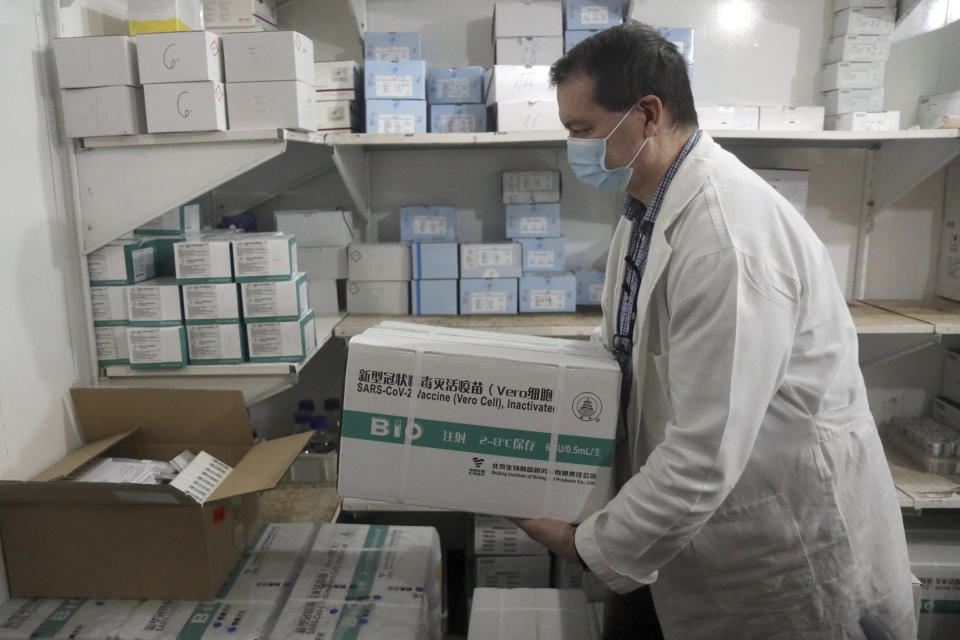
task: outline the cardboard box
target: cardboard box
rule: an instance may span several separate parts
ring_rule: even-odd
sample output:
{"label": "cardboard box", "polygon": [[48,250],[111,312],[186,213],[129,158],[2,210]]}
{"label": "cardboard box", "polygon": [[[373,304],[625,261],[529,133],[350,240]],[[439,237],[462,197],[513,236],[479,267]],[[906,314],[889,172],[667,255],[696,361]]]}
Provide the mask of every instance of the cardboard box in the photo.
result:
{"label": "cardboard box", "polygon": [[944,359],[942,388],[941,390],[942,396],[953,403],[960,404],[960,351],[951,350],[946,352]]}
{"label": "cardboard box", "polygon": [[155,249],[151,244],[138,241],[114,241],[87,255],[88,274],[91,286],[106,286],[134,284],[154,277],[156,272],[155,259]]}
{"label": "cardboard box", "polygon": [[224,284],[190,284],[181,286],[185,322],[188,326],[194,324],[224,324],[240,322],[240,306],[238,285],[231,283]]}
{"label": "cardboard box", "polygon": [[577,305],[588,306],[599,306],[601,303],[605,279],[605,273],[601,271],[589,270],[577,270],[574,272],[577,283]]}
{"label": "cardboard box", "polygon": [[960,117],[960,90],[920,98],[918,111],[918,123],[921,128],[928,129],[940,128],[945,116]]}
{"label": "cardboard box", "polygon": [[858,111],[825,118],[825,129],[830,130],[855,131],[873,131],[880,132],[900,130],[900,111],[870,112]]}
{"label": "cardboard box", "polygon": [[365,32],[364,37],[364,55],[365,61],[415,61],[424,59],[421,50],[421,37],[419,32]]}
{"label": "cardboard box", "polygon": [[522,246],[518,243],[511,242],[492,244],[462,244],[460,250],[460,272],[461,278],[517,278],[521,275],[522,255]]}
{"label": "cardboard box", "polygon": [[58,85],[61,89],[74,88],[109,87],[124,85],[133,87],[140,84],[137,62],[137,49],[134,39],[127,36],[110,36],[55,38],[52,42],[52,48],[57,67]]}
{"label": "cardboard box", "polygon": [[494,38],[532,36],[563,36],[563,11],[560,0],[554,1],[510,2],[494,2]]}
{"label": "cardboard box", "polygon": [[330,210],[281,210],[275,211],[276,228],[284,233],[296,236],[298,248],[337,247],[343,247],[354,241],[355,237],[354,225],[352,212],[340,209]]}
{"label": "cardboard box", "polygon": [[455,242],[419,242],[411,244],[411,277],[416,280],[432,280],[455,279],[459,278],[459,245]]}
{"label": "cardboard box", "polygon": [[560,203],[545,203],[543,204],[509,204],[505,205],[506,213],[506,236],[513,239],[520,238],[545,237],[560,237]]}
{"label": "cardboard box", "polygon": [[501,181],[502,199],[504,204],[553,203],[560,202],[561,184],[559,171],[506,171],[501,174]]}
{"label": "cardboard box", "polygon": [[221,39],[218,34],[207,31],[187,31],[185,32],[153,33],[140,34],[136,38],[137,57],[140,80],[143,84],[196,82],[203,81],[223,82],[223,61]]}
{"label": "cardboard box", "polygon": [[426,100],[426,71],[425,62],[421,60],[401,61],[400,62],[367,60],[364,67],[365,83],[365,95],[368,100]]}
{"label": "cardboard box", "polygon": [[430,113],[430,132],[437,133],[465,133],[486,132],[488,128],[487,115],[488,108],[482,104],[465,104],[461,105],[431,105],[429,109]]}
{"label": "cardboard box", "polygon": [[128,12],[128,31],[131,36],[144,33],[167,32],[179,32],[198,31],[203,29],[203,5],[197,0],[139,0],[130,6]]}
{"label": "cardboard box", "polygon": [[187,334],[189,359],[191,365],[222,365],[241,364],[246,361],[247,352],[244,326],[239,322],[219,324],[186,325]]}
{"label": "cardboard box", "polygon": [[202,224],[201,213],[201,207],[202,203],[200,199],[196,199],[169,211],[143,225],[134,230],[137,235],[179,236],[186,234],[195,234],[200,232]]}
{"label": "cardboard box", "polygon": [[519,281],[519,313],[574,312],[576,308],[576,278],[572,272],[557,272],[559,273],[525,274]]}
{"label": "cardboard box", "polygon": [[829,91],[840,89],[873,89],[882,88],[884,83],[884,62],[838,62],[824,66],[822,78],[822,91]]}
{"label": "cardboard box", "polygon": [[326,61],[314,63],[314,87],[318,94],[317,100],[321,94],[326,94],[330,92],[353,91],[359,89],[362,85],[360,81],[360,65],[355,61]]}
{"label": "cardboard box", "polygon": [[366,100],[366,133],[395,134],[427,133],[427,109],[425,100]]}
{"label": "cardboard box", "polygon": [[[51,597],[209,599],[216,594],[254,532],[253,525],[257,517],[257,493],[274,487],[308,439],[305,433],[253,446],[244,398],[239,391],[166,390],[97,388],[72,390],[76,420],[86,444],[28,482],[0,481],[0,529],[5,543],[7,578],[14,597]],[[141,459],[171,459],[186,448],[206,452],[234,468],[204,504],[169,485],[117,485],[62,482],[64,477],[95,457],[105,454]],[[59,546],[48,541],[61,538],[69,530],[73,544]]]}
{"label": "cardboard box", "polygon": [[762,178],[791,204],[804,217],[806,213],[810,177],[807,170],[756,169],[756,173]]}
{"label": "cardboard box", "polygon": [[889,59],[891,40],[891,35],[848,34],[844,36],[830,39],[827,48],[825,63],[830,64],[842,61],[857,62],[883,62]]}
{"label": "cardboard box", "polygon": [[824,93],[825,114],[831,116],[846,113],[861,111],[883,111],[884,89],[842,89]]}
{"label": "cardboard box", "polygon": [[148,133],[227,130],[227,111],[224,84],[217,82],[191,82],[187,83],[153,84],[144,86]]}
{"label": "cardboard box", "polygon": [[348,313],[395,315],[409,315],[409,286],[407,281],[351,281],[346,284],[346,308]]}
{"label": "cardboard box", "polygon": [[687,62],[690,67],[694,62],[694,38],[695,32],[693,28],[685,27],[660,27],[657,30],[664,38],[676,46],[679,52]]}
{"label": "cardboard box", "polygon": [[427,73],[427,98],[429,104],[449,104],[453,105],[480,104],[484,103],[484,89],[486,81],[486,70],[479,66],[469,66],[456,68],[428,68]]}
{"label": "cardboard box", "polygon": [[558,105],[557,101],[517,101],[519,102],[501,103],[496,104],[497,124],[497,131],[501,132],[510,131],[558,131],[565,130],[559,116]]}
{"label": "cardboard box", "polygon": [[563,35],[555,36],[539,36],[505,37],[497,38],[495,45],[495,59],[497,65],[551,65],[563,55]]}
{"label": "cardboard box", "polygon": [[824,108],[817,106],[803,106],[799,107],[787,106],[773,106],[769,107],[760,107],[759,122],[759,129],[771,131],[794,131],[809,132],[822,131],[824,127]]}
{"label": "cardboard box", "polygon": [[336,280],[327,279],[319,280],[308,280],[307,285],[308,293],[308,297],[311,307],[316,314],[334,314],[339,312],[341,307],[339,299],[338,284]]}
{"label": "cardboard box", "polygon": [[410,245],[401,243],[352,243],[348,249],[348,254],[349,265],[348,269],[349,279],[354,282],[371,281],[407,281],[411,279],[411,268]]}
{"label": "cardboard box", "polygon": [[[620,371],[613,359],[548,351],[518,349],[507,345],[487,346],[432,340],[429,334],[390,337],[372,332],[353,337],[348,350],[338,488],[340,495],[519,517],[552,517],[576,523],[604,504],[608,499]],[[551,463],[548,445],[554,432],[558,434],[558,459]],[[457,378],[457,392],[432,380]],[[418,398],[411,416],[405,389]],[[552,498],[548,505],[546,476],[553,479]],[[566,372],[562,391],[558,386],[561,368]],[[410,381],[416,362],[419,378]]]}
{"label": "cardboard box", "polygon": [[618,0],[565,0],[566,30],[600,30],[621,24],[623,20],[623,4]]}
{"label": "cardboard box", "polygon": [[313,106],[315,128],[319,131],[333,131],[354,132],[360,130],[360,115],[357,103],[351,100],[322,100],[315,98]]}
{"label": "cardboard box", "polygon": [[456,279],[449,279],[445,280],[410,280],[410,287],[411,315],[458,315],[458,284]]}
{"label": "cardboard box", "polygon": [[599,32],[601,30],[574,30],[576,31],[566,30],[564,36],[564,52],[567,53],[575,46],[592,35]]}
{"label": "cardboard box", "polygon": [[207,27],[255,28],[259,20],[267,22],[275,28],[278,21],[277,7],[275,0],[204,0],[203,4],[204,16],[204,22]]}
{"label": "cardboard box", "polygon": [[317,124],[314,108],[314,99],[315,93],[310,84],[294,81],[253,82],[231,83],[227,84],[228,100],[227,105],[231,129],[246,129],[250,130],[276,128],[283,128],[307,131],[316,130]]}
{"label": "cardboard box", "polygon": [[135,327],[162,327],[179,326],[183,324],[183,313],[181,305],[180,288],[176,282],[175,278],[156,278],[126,287],[127,297],[127,305],[129,310],[130,326]]}
{"label": "cardboard box", "polygon": [[108,326],[126,326],[129,322],[129,315],[126,292],[126,286],[104,286],[102,287],[90,287],[90,292],[92,312],[95,327]]}
{"label": "cardboard box", "polygon": [[319,247],[302,247],[298,245],[298,267],[307,274],[308,280],[331,280],[346,279],[348,275],[347,248],[341,246]]}
{"label": "cardboard box", "polygon": [[314,312],[308,309],[298,320],[279,322],[247,322],[246,327],[250,362],[302,362],[317,346]]}
{"label": "cardboard box", "polygon": [[583,567],[578,560],[574,560],[552,556],[552,566],[551,587],[559,589],[575,589],[582,590],[584,585],[584,571]]}
{"label": "cardboard box", "polygon": [[759,126],[759,107],[733,106],[696,106],[697,115],[701,128],[706,129],[735,130],[757,130]]}
{"label": "cardboard box", "polygon": [[565,270],[567,243],[566,238],[559,237],[557,238],[523,238],[517,240],[522,246],[522,272],[552,272]]}
{"label": "cardboard box", "polygon": [[234,234],[212,234],[195,239],[189,239],[174,245],[175,269],[177,282],[181,284],[209,284],[228,283],[233,281],[233,269],[231,243]]}
{"label": "cardboard box", "polygon": [[252,282],[278,282],[289,280],[294,274],[298,273],[296,236],[282,233],[283,232],[264,232],[266,233],[241,234],[231,241],[236,279],[239,283]]}
{"label": "cardboard box", "polygon": [[952,428],[960,430],[960,405],[955,404],[946,398],[939,397],[934,399],[932,408],[931,417],[935,420]]}
{"label": "cardboard box", "polygon": [[468,640],[504,640],[539,637],[554,640],[599,640],[601,636],[597,620],[589,608],[582,590],[532,589],[515,589],[505,590],[485,588],[474,589],[468,636]]}
{"label": "cardboard box", "polygon": [[457,234],[457,216],[455,208],[451,206],[404,206],[399,208],[401,242],[419,241],[455,241]]}
{"label": "cardboard box", "polygon": [[103,367],[115,365],[129,365],[129,351],[126,334],[128,325],[119,325],[117,326],[95,326],[94,331],[95,342],[97,354],[98,366]]}
{"label": "cardboard box", "polygon": [[460,315],[516,314],[518,307],[518,278],[465,278],[460,280]]}
{"label": "cardboard box", "polygon": [[556,89],[550,84],[550,65],[542,65],[527,66],[521,65],[498,65],[494,66],[486,96],[486,104],[502,103],[520,101],[556,101]]}
{"label": "cardboard box", "polygon": [[298,81],[311,85],[315,82],[313,51],[313,42],[309,37],[294,31],[277,31],[273,32],[231,33],[223,34],[223,40],[226,81],[230,83],[272,81]]}
{"label": "cardboard box", "polygon": [[960,607],[960,598],[956,586],[960,580],[960,548],[954,531],[908,531],[907,539],[912,573],[921,581],[920,610],[918,636],[919,640],[954,640],[960,633],[960,618],[955,614]]}
{"label": "cardboard box", "polygon": [[533,540],[521,529],[507,519],[502,517],[483,514],[475,514],[474,519],[474,542],[473,551],[475,555],[514,556],[525,556],[548,555],[547,549]]}
{"label": "cardboard box", "polygon": [[836,12],[834,15],[832,35],[838,37],[850,34],[885,35],[893,33],[896,23],[896,8],[890,7],[879,7],[873,8],[856,7]]}
{"label": "cardboard box", "polygon": [[267,322],[296,321],[310,308],[306,273],[301,272],[292,276],[291,280],[276,282],[246,282],[239,285],[241,293],[243,315],[245,322]]}
{"label": "cardboard box", "polygon": [[64,135],[69,138],[141,134],[147,132],[143,89],[126,86],[111,86],[97,88],[67,89],[60,91],[64,123]]}
{"label": "cardboard box", "polygon": [[542,554],[531,556],[483,556],[475,558],[475,585],[479,588],[502,588],[506,589],[527,588],[547,588],[550,584],[550,555]]}
{"label": "cardboard box", "polygon": [[180,326],[142,327],[130,327],[127,331],[127,337],[130,365],[133,369],[157,369],[182,368],[188,364],[188,349],[185,328]]}

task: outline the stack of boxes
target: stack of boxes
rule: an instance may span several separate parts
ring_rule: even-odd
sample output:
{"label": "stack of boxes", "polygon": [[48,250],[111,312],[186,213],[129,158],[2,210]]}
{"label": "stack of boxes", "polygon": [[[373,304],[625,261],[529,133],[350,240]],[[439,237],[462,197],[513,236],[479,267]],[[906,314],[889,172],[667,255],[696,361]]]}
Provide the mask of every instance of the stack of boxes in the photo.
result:
{"label": "stack of boxes", "polygon": [[315,211],[275,211],[276,227],[279,231],[297,236],[298,268],[307,276],[308,298],[315,313],[320,314],[336,313],[342,308],[340,302],[348,275],[347,247],[354,240],[353,212],[341,210]]}
{"label": "stack of boxes", "polygon": [[355,132],[360,130],[359,90],[361,86],[359,65],[354,61],[326,61],[314,63],[315,77],[314,84],[315,88],[314,109],[317,130],[327,133],[346,132]]}
{"label": "stack of boxes", "polygon": [[420,33],[414,32],[367,32],[364,39],[364,78],[367,133],[408,134],[427,132],[426,93],[426,67],[421,51]]}
{"label": "stack of boxes", "polygon": [[899,130],[900,113],[896,111],[883,111],[884,97],[883,83],[885,62],[889,58],[891,35],[896,24],[897,0],[834,0],[834,14],[832,36],[827,48],[823,78],[824,103],[827,117],[826,128],[830,130],[865,131],[884,131]]}
{"label": "stack of boxes", "polygon": [[487,131],[487,109],[484,103],[484,91],[487,74],[482,67],[473,66],[458,68],[429,68],[427,75],[427,93],[430,121],[429,132],[444,133],[470,133]]}
{"label": "stack of boxes", "polygon": [[311,131],[317,128],[313,110],[315,95],[314,85],[315,77],[312,40],[308,37],[293,31],[228,33],[223,36],[228,100],[228,112],[231,129],[259,129],[284,128]]}
{"label": "stack of boxes", "polygon": [[563,9],[560,0],[536,2],[496,2],[494,13],[494,32],[496,52],[496,61],[486,98],[487,105],[495,105],[497,125],[496,131],[562,130],[563,126],[559,119],[555,88],[551,86],[549,75],[550,65],[563,54]]}
{"label": "stack of boxes", "polygon": [[409,314],[409,291],[411,276],[411,262],[410,245],[405,243],[352,243],[347,251],[349,281],[346,286],[346,308],[349,313],[401,315]]}
{"label": "stack of boxes", "polygon": [[522,247],[518,242],[499,243],[463,244],[460,249],[460,314],[465,315],[514,314],[518,313],[518,282],[522,272]]}
{"label": "stack of boxes", "polygon": [[578,43],[601,30],[621,24],[623,20],[623,4],[618,0],[564,0],[565,18],[564,45],[564,51],[568,52]]}
{"label": "stack of boxes", "polygon": [[546,548],[534,541],[518,527],[505,518],[487,515],[475,514],[473,553],[474,551],[475,588],[545,588],[550,586],[551,572],[551,558]]}
{"label": "stack of boxes", "polygon": [[459,274],[456,209],[451,206],[408,206],[400,208],[401,241],[410,243],[411,268],[410,297],[412,315],[458,315],[458,282]]}

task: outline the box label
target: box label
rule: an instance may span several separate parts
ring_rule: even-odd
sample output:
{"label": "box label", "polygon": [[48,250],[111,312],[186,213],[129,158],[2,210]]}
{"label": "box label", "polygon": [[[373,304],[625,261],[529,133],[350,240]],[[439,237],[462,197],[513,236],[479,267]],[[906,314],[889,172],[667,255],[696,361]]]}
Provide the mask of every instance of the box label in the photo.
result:
{"label": "box label", "polygon": [[550,268],[554,267],[556,263],[554,251],[533,250],[527,253],[527,267]]}
{"label": "box label", "polygon": [[443,236],[447,235],[447,220],[445,217],[431,216],[415,216],[413,219],[413,232],[418,235]]}
{"label": "box label", "polygon": [[439,120],[440,128],[442,133],[469,133],[476,132],[478,128],[477,117],[472,114],[450,114],[440,116]]}
{"label": "box label", "polygon": [[190,357],[193,360],[214,360],[224,358],[220,327],[216,325],[204,325],[200,326],[192,326],[188,328],[189,347]]}
{"label": "box label", "polygon": [[591,301],[595,301],[599,302],[602,298],[604,284],[593,284],[589,286],[588,296]]}
{"label": "box label", "polygon": [[187,467],[177,475],[177,476],[169,485],[179,490],[202,505],[229,474],[233,470],[230,466],[205,452],[201,451]]}
{"label": "box label", "polygon": [[376,95],[394,97],[409,98],[413,98],[413,77],[408,75],[380,75],[375,78]]}
{"label": "box label", "polygon": [[211,273],[211,262],[209,245],[201,243],[196,244],[182,243],[177,246],[176,258],[179,270],[179,277],[185,278],[204,277]]}
{"label": "box label", "polygon": [[566,297],[564,290],[530,290],[530,303],[531,309],[538,310],[564,310]]}
{"label": "box label", "polygon": [[410,51],[409,47],[374,47],[374,59],[380,61],[393,61],[397,62],[410,60]]}
{"label": "box label", "polygon": [[245,313],[250,316],[269,316],[278,315],[278,287],[271,283],[244,284]]}
{"label": "box label", "polygon": [[507,309],[507,297],[505,293],[501,292],[491,292],[489,293],[473,293],[470,298],[471,304],[471,311],[474,313],[505,313]]}
{"label": "box label", "polygon": [[512,266],[513,262],[513,250],[509,248],[481,248],[467,253],[465,261],[468,268],[472,269],[484,266]]}
{"label": "box label", "polygon": [[607,6],[583,6],[580,11],[580,22],[584,25],[606,25],[609,21],[609,12]]}
{"label": "box label", "polygon": [[99,327],[95,329],[95,338],[98,360],[105,361],[120,360],[120,351],[118,343],[118,332],[114,331],[114,327]]}
{"label": "box label", "polygon": [[216,319],[220,317],[219,308],[219,301],[217,285],[191,285],[183,287],[183,293],[186,315],[188,319]]}
{"label": "box label", "polygon": [[156,321],[163,320],[162,288],[158,287],[129,287],[129,301],[131,318],[141,321]]}
{"label": "box label", "polygon": [[449,78],[445,79],[438,79],[434,82],[436,98],[455,99],[464,99],[468,98],[470,94],[471,82],[465,79]]}
{"label": "box label", "polygon": [[520,233],[526,235],[541,235],[548,232],[549,221],[548,217],[542,216],[536,217],[525,217],[520,219]]}
{"label": "box label", "polygon": [[416,132],[415,115],[389,114],[377,116],[376,125],[377,133],[392,134],[412,134]]}
{"label": "box label", "polygon": [[246,276],[268,275],[270,271],[271,258],[270,243],[266,241],[247,241],[235,244],[235,259],[237,263],[237,273]]}

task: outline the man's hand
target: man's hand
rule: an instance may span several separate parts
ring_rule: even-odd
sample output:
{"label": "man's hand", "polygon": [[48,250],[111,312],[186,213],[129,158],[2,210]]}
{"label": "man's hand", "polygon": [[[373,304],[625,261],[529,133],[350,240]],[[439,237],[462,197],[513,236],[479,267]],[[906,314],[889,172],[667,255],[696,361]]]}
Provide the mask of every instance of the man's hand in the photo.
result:
{"label": "man's hand", "polygon": [[531,538],[542,545],[555,554],[560,557],[572,560],[579,560],[575,545],[575,527],[562,521],[548,518],[528,519],[509,518],[512,522],[522,529]]}

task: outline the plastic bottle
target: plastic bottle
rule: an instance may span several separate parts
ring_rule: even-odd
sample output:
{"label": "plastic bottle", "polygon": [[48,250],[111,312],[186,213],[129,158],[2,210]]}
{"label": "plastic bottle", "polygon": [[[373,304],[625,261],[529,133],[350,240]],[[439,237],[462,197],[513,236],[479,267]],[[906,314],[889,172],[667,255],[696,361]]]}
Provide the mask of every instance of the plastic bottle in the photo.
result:
{"label": "plastic bottle", "polygon": [[315,408],[315,403],[311,400],[306,399],[299,401],[294,417],[294,433],[301,433],[307,431],[310,427],[310,421],[313,416]]}
{"label": "plastic bottle", "polygon": [[337,447],[337,438],[328,428],[326,416],[314,416],[310,421],[310,427],[312,431],[312,435],[307,445],[307,450],[311,453],[323,454],[335,451]]}
{"label": "plastic bottle", "polygon": [[327,398],[324,402],[324,413],[328,418],[328,427],[338,438],[341,431],[341,406],[339,398]]}

